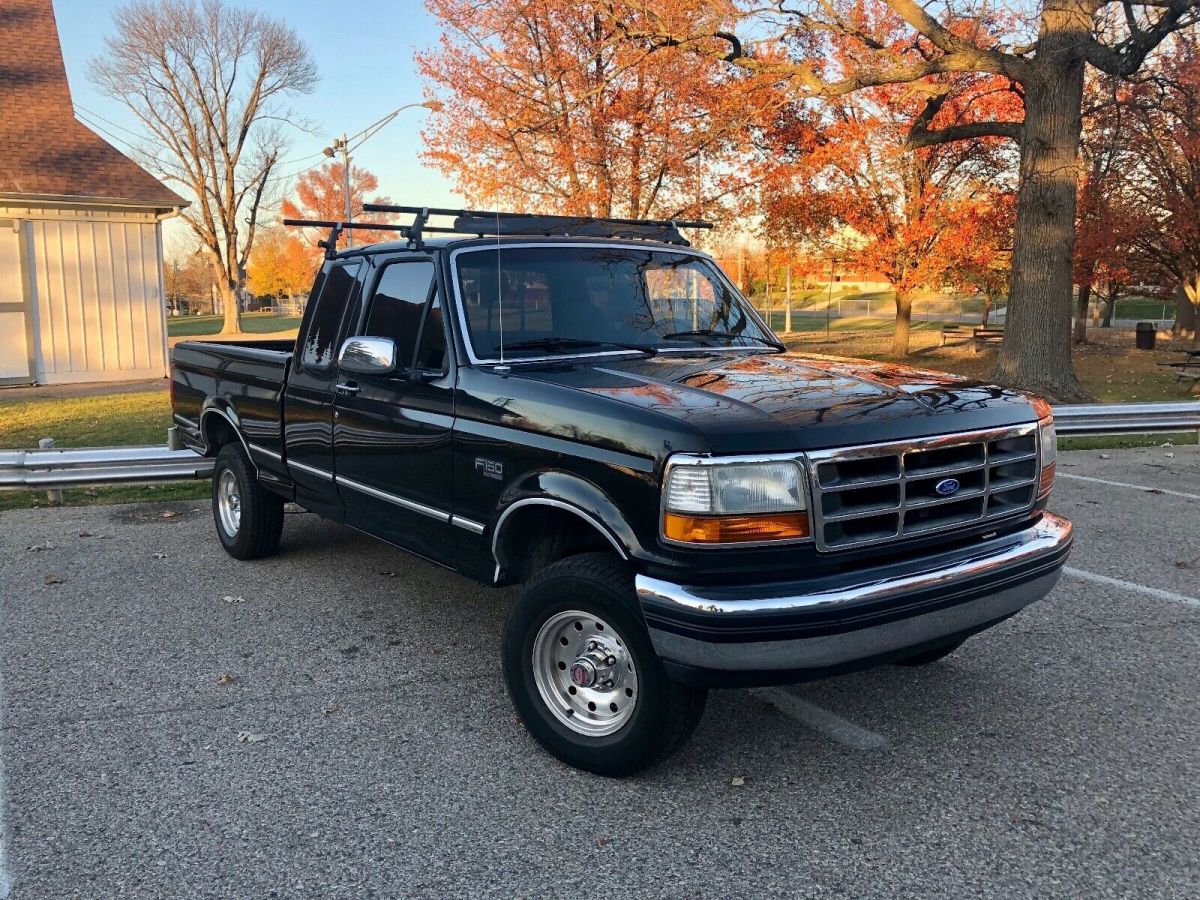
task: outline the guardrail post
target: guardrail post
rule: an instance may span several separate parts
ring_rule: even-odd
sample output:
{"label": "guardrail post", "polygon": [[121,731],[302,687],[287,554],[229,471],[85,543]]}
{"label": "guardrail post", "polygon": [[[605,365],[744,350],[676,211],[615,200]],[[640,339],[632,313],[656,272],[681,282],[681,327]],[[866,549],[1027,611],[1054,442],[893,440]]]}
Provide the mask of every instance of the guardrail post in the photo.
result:
{"label": "guardrail post", "polygon": [[[63,499],[63,495],[61,489],[52,489],[47,491],[47,498],[50,504],[57,506],[62,505]],[[55,440],[52,438],[44,438],[39,440],[39,449],[48,450],[55,448]]]}

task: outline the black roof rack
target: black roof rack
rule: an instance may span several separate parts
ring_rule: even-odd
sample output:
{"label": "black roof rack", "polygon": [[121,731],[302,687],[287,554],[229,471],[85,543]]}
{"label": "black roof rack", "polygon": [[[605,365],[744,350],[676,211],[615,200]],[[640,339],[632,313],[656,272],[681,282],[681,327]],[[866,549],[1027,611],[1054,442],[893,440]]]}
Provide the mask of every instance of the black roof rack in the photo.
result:
{"label": "black roof rack", "polygon": [[[407,226],[409,239],[419,248],[424,233],[452,233],[485,236],[518,235],[607,237],[646,240],[689,246],[689,242],[680,233],[680,228],[713,229],[713,223],[701,221],[684,221],[629,219],[602,217],[549,215],[465,209],[438,208],[366,203],[363,208],[367,212],[413,215],[413,222]],[[429,217],[454,217],[450,226],[432,226],[428,224]]]}
{"label": "black roof rack", "polygon": [[[714,224],[703,221],[648,220],[579,216],[548,215],[479,210],[438,208],[365,203],[364,212],[412,215],[414,220],[408,224],[363,222],[349,223],[339,221],[284,218],[283,225],[330,228],[328,237],[317,244],[325,250],[326,259],[335,256],[338,239],[345,229],[398,232],[418,248],[423,247],[423,236],[428,233],[463,234],[486,236],[516,235],[605,237],[655,241],[686,246],[691,246],[680,232],[681,228],[712,229]],[[428,219],[434,217],[454,217],[450,225],[428,225]]]}

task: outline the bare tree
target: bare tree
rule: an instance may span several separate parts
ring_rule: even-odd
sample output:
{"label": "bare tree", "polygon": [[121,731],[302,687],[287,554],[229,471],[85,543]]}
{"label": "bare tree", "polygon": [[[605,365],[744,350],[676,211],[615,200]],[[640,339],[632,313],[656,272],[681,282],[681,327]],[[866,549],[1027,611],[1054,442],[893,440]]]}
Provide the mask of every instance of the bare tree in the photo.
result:
{"label": "bare tree", "polygon": [[[1006,3],[970,0],[926,4],[915,0],[775,0],[748,13],[765,52],[745,43],[731,25],[739,0],[713,0],[725,9],[706,30],[683,31],[665,14],[659,28],[626,36],[664,46],[688,46],[747,70],[785,75],[801,96],[834,97],[876,86],[906,84],[927,96],[925,114],[918,118],[907,142],[911,149],[984,136],[1015,140],[1021,152],[1008,319],[996,375],[1004,382],[1064,399],[1085,396],[1071,367],[1071,295],[1084,75],[1087,65],[1121,79],[1136,75],[1150,55],[1169,35],[1196,22],[1200,0],[1044,0],[1036,8],[1011,0]],[[967,117],[956,121],[940,115],[959,78],[968,72],[1003,76],[1024,102],[1022,121],[996,121]],[[830,35],[857,45],[848,62],[830,66],[827,50]],[[630,4],[644,17],[648,0],[611,0],[613,16],[631,22]]]}
{"label": "bare tree", "polygon": [[91,61],[90,78],[105,91],[128,106],[152,137],[145,149],[146,163],[165,181],[184,186],[195,199],[183,215],[195,232],[207,256],[224,305],[224,333],[240,332],[238,296],[261,210],[279,178],[272,175],[287,144],[285,98],[311,92],[318,76],[304,41],[282,21],[259,12],[228,6],[221,0],[137,0],[114,13],[115,35],[106,39],[107,55]]}

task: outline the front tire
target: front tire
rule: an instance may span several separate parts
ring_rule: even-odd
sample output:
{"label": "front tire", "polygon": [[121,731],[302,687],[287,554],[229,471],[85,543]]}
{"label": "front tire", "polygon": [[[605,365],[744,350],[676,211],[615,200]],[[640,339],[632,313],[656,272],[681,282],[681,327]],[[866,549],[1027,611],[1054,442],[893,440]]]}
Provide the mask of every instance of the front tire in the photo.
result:
{"label": "front tire", "polygon": [[218,536],[225,550],[234,558],[246,560],[269,556],[277,551],[282,531],[284,499],[262,487],[246,453],[240,444],[230,443],[223,446],[218,453],[212,477],[212,508]]}
{"label": "front tire", "polygon": [[548,566],[532,578],[511,611],[504,633],[503,652],[504,673],[512,701],[530,734],[550,753],[573,767],[608,776],[628,776],[666,758],[679,749],[696,729],[703,712],[707,692],[670,681],[635,606],[635,591],[628,569],[610,554],[592,553],[570,557]]}

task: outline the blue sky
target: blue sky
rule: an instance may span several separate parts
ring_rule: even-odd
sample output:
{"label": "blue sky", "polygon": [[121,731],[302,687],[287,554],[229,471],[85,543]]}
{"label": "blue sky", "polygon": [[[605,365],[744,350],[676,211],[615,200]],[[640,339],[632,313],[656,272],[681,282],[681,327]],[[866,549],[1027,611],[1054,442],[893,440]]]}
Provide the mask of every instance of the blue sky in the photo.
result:
{"label": "blue sky", "polygon": [[[434,46],[438,35],[437,24],[418,0],[319,2],[312,0],[229,0],[239,5],[261,9],[288,21],[308,44],[322,77],[314,93],[297,98],[293,104],[298,113],[315,124],[316,134],[296,133],[285,160],[301,160],[283,171],[297,170],[315,160],[302,158],[318,153],[335,135],[357,132],[399,106],[424,100],[412,58],[413,50]],[[419,128],[429,111],[423,109],[406,110],[355,154],[355,162],[374,172],[380,178],[380,191],[398,202],[434,205],[461,204],[447,178],[419,163]],[[112,11],[123,4],[114,0],[53,0],[70,85],[76,106],[137,132],[137,122],[120,102],[102,95],[87,79],[88,60],[104,51],[104,35],[112,33]],[[167,231],[168,251],[181,240],[186,229],[171,221]],[[99,121],[114,137],[129,138],[128,133]],[[102,135],[121,149],[128,149],[109,135]]]}

